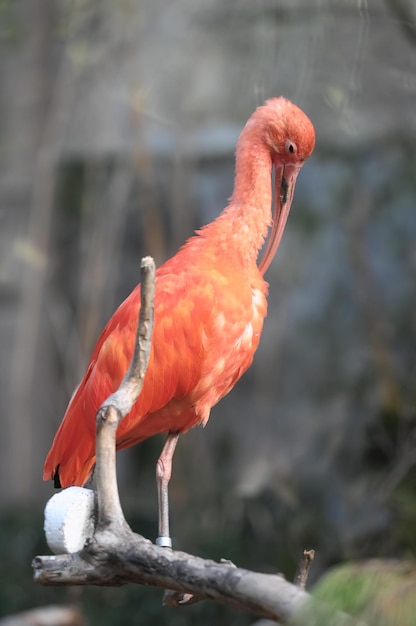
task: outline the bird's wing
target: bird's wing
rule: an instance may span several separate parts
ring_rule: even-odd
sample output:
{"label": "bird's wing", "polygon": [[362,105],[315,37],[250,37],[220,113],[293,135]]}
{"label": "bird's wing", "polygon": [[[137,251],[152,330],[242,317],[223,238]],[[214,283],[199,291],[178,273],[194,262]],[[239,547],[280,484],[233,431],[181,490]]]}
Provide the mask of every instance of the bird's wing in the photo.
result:
{"label": "bird's wing", "polygon": [[[206,350],[202,335],[214,308],[214,290],[210,281],[191,279],[189,273],[173,274],[166,269],[156,273],[155,319],[150,357],[142,392],[135,406],[119,427],[120,436],[134,427],[144,416],[158,411],[173,399],[181,400],[194,388],[198,381]],[[95,416],[98,408],[110,394],[117,389],[127,370],[133,353],[140,303],[140,286],[137,286],[111,317],[98,340],[83,379],[74,393],[45,462],[44,479],[53,477],[58,466],[61,485],[83,484],[88,477],[94,462],[95,446]]]}

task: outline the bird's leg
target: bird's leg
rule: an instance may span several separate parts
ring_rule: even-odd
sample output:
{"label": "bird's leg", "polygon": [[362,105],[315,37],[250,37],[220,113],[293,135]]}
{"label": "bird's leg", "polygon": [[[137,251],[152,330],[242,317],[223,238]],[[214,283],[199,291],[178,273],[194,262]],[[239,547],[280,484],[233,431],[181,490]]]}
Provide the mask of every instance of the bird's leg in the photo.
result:
{"label": "bird's leg", "polygon": [[169,530],[169,512],[168,489],[168,484],[171,476],[173,455],[178,441],[179,436],[179,432],[169,432],[168,436],[165,443],[156,465],[156,476],[158,496],[159,524],[159,535],[156,540],[156,544],[163,547],[172,547],[172,542]]}

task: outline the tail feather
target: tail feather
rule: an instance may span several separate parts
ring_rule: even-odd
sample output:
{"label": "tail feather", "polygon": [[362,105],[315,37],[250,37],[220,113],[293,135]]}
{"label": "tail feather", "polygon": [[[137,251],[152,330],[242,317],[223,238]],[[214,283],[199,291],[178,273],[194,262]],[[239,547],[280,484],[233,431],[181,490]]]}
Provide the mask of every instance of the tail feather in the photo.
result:
{"label": "tail feather", "polygon": [[59,469],[60,465],[58,465],[53,476],[54,486],[57,490],[58,489],[62,488],[62,486],[59,475]]}
{"label": "tail feather", "polygon": [[55,436],[53,443],[45,461],[43,476],[44,480],[54,479],[55,488],[66,487],[71,485],[82,486],[88,480],[95,462],[95,420],[90,425],[82,409],[82,401],[83,395],[82,384],[76,391],[68,406],[65,416]]}

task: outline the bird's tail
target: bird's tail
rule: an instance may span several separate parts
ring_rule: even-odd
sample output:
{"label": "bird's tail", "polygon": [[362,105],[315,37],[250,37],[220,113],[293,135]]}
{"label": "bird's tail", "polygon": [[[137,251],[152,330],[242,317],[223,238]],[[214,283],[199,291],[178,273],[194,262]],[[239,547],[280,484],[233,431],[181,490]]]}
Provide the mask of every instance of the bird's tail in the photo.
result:
{"label": "bird's tail", "polygon": [[88,420],[84,414],[83,405],[83,383],[81,383],[71,399],[62,422],[56,434],[49,452],[45,461],[43,475],[44,480],[54,479],[55,487],[66,487],[71,485],[80,486],[84,485],[90,476],[95,462],[95,420]]}

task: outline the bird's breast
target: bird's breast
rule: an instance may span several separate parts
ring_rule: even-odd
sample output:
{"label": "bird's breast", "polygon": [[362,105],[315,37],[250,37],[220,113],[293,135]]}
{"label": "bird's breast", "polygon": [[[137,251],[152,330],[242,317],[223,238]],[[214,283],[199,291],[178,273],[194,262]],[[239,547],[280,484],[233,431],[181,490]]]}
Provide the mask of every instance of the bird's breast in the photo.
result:
{"label": "bird's breast", "polygon": [[211,336],[206,335],[204,341],[207,351],[207,358],[199,381],[194,391],[196,399],[195,406],[198,421],[204,425],[208,419],[210,408],[229,392],[239,379],[250,366],[259,343],[265,315],[267,311],[266,289],[262,284],[261,287],[250,287],[250,297],[243,307],[237,305],[236,310],[232,309],[232,296],[229,308],[225,307],[213,313]]}

